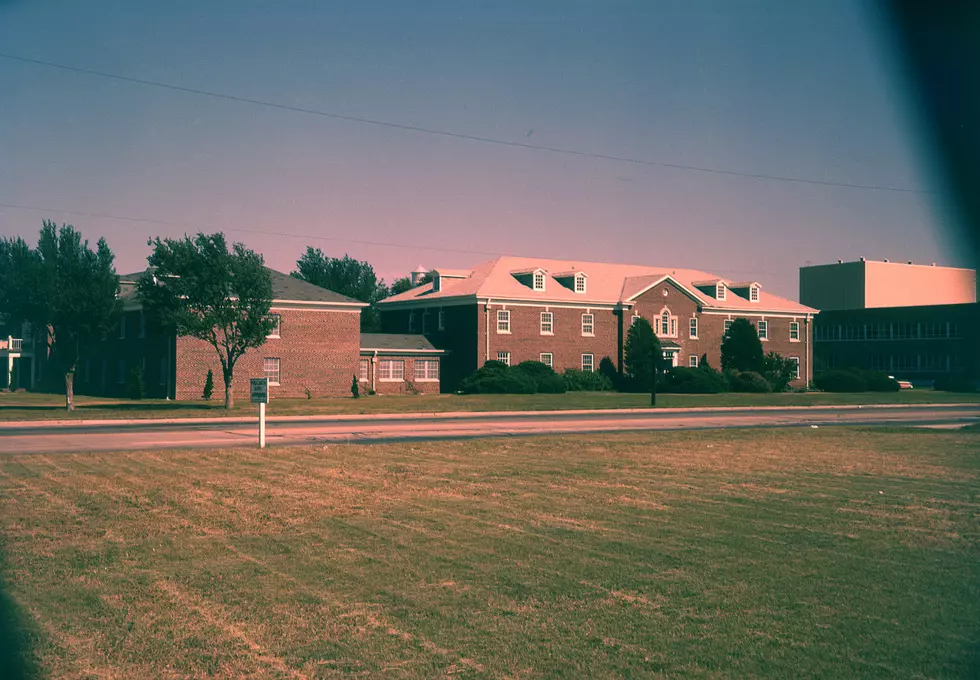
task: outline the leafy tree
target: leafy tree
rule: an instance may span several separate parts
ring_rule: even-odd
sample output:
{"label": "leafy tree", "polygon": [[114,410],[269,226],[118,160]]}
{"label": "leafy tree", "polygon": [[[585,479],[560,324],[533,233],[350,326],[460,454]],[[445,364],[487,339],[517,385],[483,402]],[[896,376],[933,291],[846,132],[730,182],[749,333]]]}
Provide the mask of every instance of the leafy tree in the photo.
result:
{"label": "leafy tree", "polygon": [[649,392],[653,386],[654,370],[660,370],[662,362],[662,352],[659,341],[654,333],[649,321],[639,316],[632,324],[628,332],[624,350],[624,372],[628,389],[635,392]]}
{"label": "leafy tree", "polygon": [[207,373],[205,382],[202,394],[202,398],[207,401],[210,401],[214,390],[213,371],[209,368]]}
{"label": "leafy tree", "polygon": [[319,249],[307,247],[306,253],[297,261],[297,271],[291,272],[292,276],[313,284],[372,305],[361,312],[361,331],[366,332],[375,332],[380,330],[380,320],[375,304],[388,296],[388,289],[384,281],[378,279],[371,265],[365,261],[359,261],[345,254],[343,258],[333,258],[326,255]]}
{"label": "leafy tree", "polygon": [[431,282],[434,276],[432,271],[425,274],[419,281],[418,284],[413,285],[410,277],[402,277],[395,280],[391,285],[389,291],[390,296],[394,296],[412,289],[413,288]]}
{"label": "leafy tree", "polygon": [[31,322],[36,328],[45,329],[52,363],[64,378],[67,411],[74,410],[74,377],[81,353],[93,342],[103,339],[119,316],[120,306],[117,299],[118,281],[114,266],[114,256],[104,239],[99,240],[95,251],[91,250],[78,231],[71,225],[64,225],[59,229],[53,221],[44,220],[40,232],[37,248],[32,250],[22,239],[0,239],[0,307],[11,320]]}
{"label": "leafy tree", "polygon": [[230,410],[234,406],[233,385],[234,368],[237,361],[249,349],[261,346],[275,326],[275,320],[269,315],[272,299],[271,279],[262,257],[238,242],[229,252],[223,233],[208,235],[200,233],[195,238],[149,240],[153,252],[148,259],[151,268],[138,283],[138,294],[146,309],[179,335],[191,336],[209,343],[217,352],[222,368],[225,387],[225,407]]}
{"label": "leafy tree", "polygon": [[774,352],[769,352],[764,358],[762,375],[770,385],[773,392],[780,392],[784,391],[792,380],[795,379],[796,369],[796,364],[790,360]]}
{"label": "leafy tree", "polygon": [[755,325],[745,318],[738,318],[733,321],[721,344],[721,364],[723,370],[749,371],[762,373],[765,367],[763,349]]}

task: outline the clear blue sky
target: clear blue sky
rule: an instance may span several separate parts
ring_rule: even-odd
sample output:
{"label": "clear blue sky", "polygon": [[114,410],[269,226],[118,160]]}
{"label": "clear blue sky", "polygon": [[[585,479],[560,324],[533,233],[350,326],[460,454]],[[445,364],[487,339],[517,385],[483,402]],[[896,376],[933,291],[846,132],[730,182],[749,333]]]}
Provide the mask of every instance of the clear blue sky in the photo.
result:
{"label": "clear blue sky", "polygon": [[[523,143],[730,171],[932,191],[937,188],[918,148],[906,99],[869,6],[858,2],[424,2],[73,2],[0,0],[0,53],[344,115]],[[0,207],[0,236],[19,234],[34,242],[43,216],[73,223],[91,240],[106,236],[122,273],[145,267],[147,237],[220,230],[265,254],[268,265],[288,272],[307,245],[368,260],[389,281],[419,265],[467,267],[489,256],[475,251],[696,267],[734,278],[758,278],[771,291],[796,298],[798,266],[860,257],[965,265],[943,227],[945,217],[934,195],[779,182],[513,148],[267,108],[151,87],[0,58],[0,203],[175,222],[188,227]],[[411,248],[324,240],[329,238],[401,244]]]}

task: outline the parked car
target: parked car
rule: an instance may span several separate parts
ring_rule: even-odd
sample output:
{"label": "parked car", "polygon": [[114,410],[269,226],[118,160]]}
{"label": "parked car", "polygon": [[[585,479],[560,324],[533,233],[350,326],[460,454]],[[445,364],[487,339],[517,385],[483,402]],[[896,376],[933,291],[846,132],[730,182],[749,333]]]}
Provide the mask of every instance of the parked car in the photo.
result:
{"label": "parked car", "polygon": [[894,380],[899,384],[900,389],[913,389],[913,386],[911,382],[907,380],[896,379],[893,375],[888,377]]}

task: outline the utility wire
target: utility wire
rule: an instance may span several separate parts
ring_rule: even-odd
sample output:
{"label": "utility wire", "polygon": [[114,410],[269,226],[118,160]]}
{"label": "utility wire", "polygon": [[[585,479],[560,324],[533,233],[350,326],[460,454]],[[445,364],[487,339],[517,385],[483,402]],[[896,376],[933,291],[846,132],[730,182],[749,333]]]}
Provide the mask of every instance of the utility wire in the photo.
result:
{"label": "utility wire", "polygon": [[[421,251],[432,251],[493,256],[508,256],[510,253],[431,246],[422,246],[391,242],[363,240],[348,238],[324,236],[232,227],[225,227],[224,231],[229,231],[281,237],[396,248]],[[126,216],[75,210],[70,210],[10,203],[0,202],[0,208],[82,216],[94,218],[179,227],[184,229],[205,230],[204,226],[192,223]],[[745,273],[776,275],[772,272],[761,272],[757,270],[713,269],[714,272]]]}
{"label": "utility wire", "polygon": [[793,183],[852,189],[912,194],[928,194],[935,193],[923,189],[820,180],[780,175],[772,175],[656,161],[577,150],[453,132],[313,109],[182,86],[41,60],[0,52],[0,58],[82,74],[185,93],[350,122],[488,144],[645,166],[789,183]]}

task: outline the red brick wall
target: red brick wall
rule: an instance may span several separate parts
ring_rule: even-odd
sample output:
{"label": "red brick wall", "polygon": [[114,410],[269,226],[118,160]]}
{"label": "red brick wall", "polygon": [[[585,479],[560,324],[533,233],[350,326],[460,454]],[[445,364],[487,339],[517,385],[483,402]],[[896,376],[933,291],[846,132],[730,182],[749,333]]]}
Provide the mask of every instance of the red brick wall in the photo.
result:
{"label": "red brick wall", "polygon": [[[281,315],[280,339],[270,339],[261,347],[250,350],[235,363],[233,391],[236,399],[247,399],[249,395],[249,378],[264,377],[264,357],[280,358],[280,386],[270,386],[270,397],[305,397],[307,388],[315,396],[349,396],[352,377],[357,373],[359,356],[360,328],[359,312],[324,311],[273,308],[272,312]],[[212,399],[223,399],[224,385],[218,354],[209,343],[189,337],[179,337],[177,343],[176,400],[200,399],[208,369],[213,370],[215,387]]]}
{"label": "red brick wall", "polygon": [[[423,394],[438,394],[440,390],[440,381],[420,380],[415,380],[415,361],[419,359],[434,360],[440,361],[440,357],[416,357],[405,355],[386,355],[377,359],[390,359],[404,361],[404,375],[414,388],[416,393]],[[361,383],[360,388],[365,395],[372,386],[372,379],[376,394],[386,395],[401,394],[412,394],[408,384],[405,380],[394,382],[386,382],[379,379],[373,380],[377,365],[373,360],[373,356],[364,354],[359,359],[370,359],[367,381]]]}

